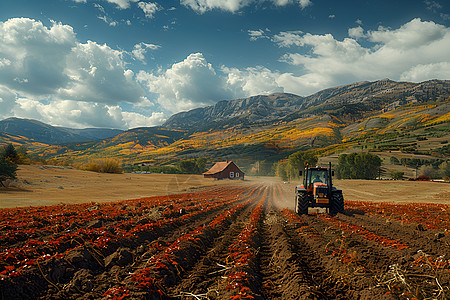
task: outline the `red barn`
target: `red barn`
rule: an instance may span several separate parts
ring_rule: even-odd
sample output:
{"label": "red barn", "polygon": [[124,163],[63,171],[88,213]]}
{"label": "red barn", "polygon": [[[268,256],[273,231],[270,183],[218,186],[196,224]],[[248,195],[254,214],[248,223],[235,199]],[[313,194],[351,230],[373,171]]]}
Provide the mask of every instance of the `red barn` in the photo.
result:
{"label": "red barn", "polygon": [[211,169],[204,173],[203,172],[204,178],[211,178],[222,179],[226,178],[233,179],[239,179],[244,180],[244,172],[243,172],[231,161],[228,161],[224,162],[217,162]]}

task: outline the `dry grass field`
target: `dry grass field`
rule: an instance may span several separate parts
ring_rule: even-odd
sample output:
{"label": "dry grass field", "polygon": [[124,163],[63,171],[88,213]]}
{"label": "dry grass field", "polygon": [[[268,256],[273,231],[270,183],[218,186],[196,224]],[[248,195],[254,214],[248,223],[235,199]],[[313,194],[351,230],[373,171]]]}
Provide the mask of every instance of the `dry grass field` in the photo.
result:
{"label": "dry grass field", "polygon": [[[107,202],[139,198],[144,197],[166,195],[193,191],[203,188],[226,184],[230,181],[216,181],[209,179],[205,179],[200,175],[133,174],[107,174],[56,167],[33,165],[21,165],[18,171],[18,180],[15,187],[0,190],[0,208],[5,208],[63,204],[73,204],[91,202]],[[437,203],[450,204],[450,184],[437,182],[383,181],[349,180],[335,180],[334,185],[343,191],[346,201],[406,202]],[[247,181],[238,184],[253,184],[261,182],[280,182],[275,178],[266,178],[247,177]],[[293,199],[296,182],[285,184],[289,193],[288,197]]]}
{"label": "dry grass field", "polygon": [[35,165],[20,165],[17,173],[19,182],[14,183],[15,187],[0,190],[0,208],[4,208],[47,205],[64,204],[74,204],[90,202],[107,202],[170,194],[180,193],[219,184],[212,180],[207,180],[199,175],[176,175],[154,174],[110,174],[55,167]]}

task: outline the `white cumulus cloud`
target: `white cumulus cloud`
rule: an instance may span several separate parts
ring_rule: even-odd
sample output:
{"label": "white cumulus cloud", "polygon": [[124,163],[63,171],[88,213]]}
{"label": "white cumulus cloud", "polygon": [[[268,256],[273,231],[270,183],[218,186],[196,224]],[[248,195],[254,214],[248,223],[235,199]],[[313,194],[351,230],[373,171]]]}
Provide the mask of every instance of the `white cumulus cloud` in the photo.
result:
{"label": "white cumulus cloud", "polygon": [[251,41],[255,41],[259,39],[265,38],[269,38],[270,37],[266,36],[265,31],[261,29],[257,30],[248,30],[248,35],[249,33],[250,39]]}
{"label": "white cumulus cloud", "polygon": [[212,65],[208,63],[202,53],[192,53],[183,61],[173,64],[168,70],[160,70],[154,73],[149,73],[142,71],[137,75],[139,82],[146,85],[149,92],[155,95],[160,106],[173,113],[191,109],[202,106],[214,104],[217,101],[225,98],[230,95],[224,85],[224,78],[217,74]]}
{"label": "white cumulus cloud", "polygon": [[216,9],[232,12],[237,12],[237,11],[253,2],[252,0],[181,0],[181,4],[185,6],[190,8],[199,13],[204,13],[211,10]]}
{"label": "white cumulus cloud", "polygon": [[273,72],[266,68],[261,66],[253,67],[240,70],[236,68],[231,68],[223,67],[222,70],[227,76],[227,88],[230,89],[235,97],[241,97],[262,94],[270,94],[276,92],[283,92],[284,90],[279,83],[280,74],[277,72]]}
{"label": "white cumulus cloud", "polygon": [[125,128],[126,124],[120,117],[109,111],[108,106],[103,104],[67,100],[53,101],[47,104],[36,100],[23,98],[18,100],[18,102],[14,110],[17,117],[37,119],[49,124],[66,126],[75,128],[98,127]]}
{"label": "white cumulus cloud", "polygon": [[134,80],[132,72],[126,69],[122,52],[103,45],[90,41],[84,44],[77,41],[72,27],[54,22],[49,29],[39,21],[25,18],[8,19],[5,23],[0,22],[0,70],[0,84],[17,93],[27,97],[43,97],[52,96],[57,99],[64,100],[76,100],[107,103],[111,104],[123,101],[130,102],[138,102],[144,92]]}
{"label": "white cumulus cloud", "polygon": [[419,47],[426,47],[433,43],[440,41],[449,33],[449,29],[442,25],[440,25],[430,21],[423,21],[418,18],[416,18],[402,26],[396,30],[392,30],[381,27],[376,31],[369,32],[370,41],[381,43],[388,47],[395,49],[403,49],[407,50],[412,49],[416,49]]}
{"label": "white cumulus cloud", "polygon": [[348,33],[349,37],[355,38],[357,40],[365,37],[364,30],[361,26],[356,26],[358,27],[350,28],[348,29]]}
{"label": "white cumulus cloud", "polygon": [[150,116],[146,116],[138,113],[132,112],[122,112],[122,117],[124,121],[127,125],[127,128],[146,127],[159,125],[165,122],[166,120],[164,113],[160,112],[153,112]]}
{"label": "white cumulus cloud", "polygon": [[160,10],[162,9],[157,3],[147,2],[139,2],[138,4],[139,8],[141,8],[147,18],[153,18],[155,13]]}
{"label": "white cumulus cloud", "polygon": [[[373,43],[373,47],[364,47],[354,38],[363,36],[363,31],[358,29],[348,32],[353,38],[345,38],[341,41],[336,39],[330,34],[319,35],[285,32],[275,35],[272,40],[280,46],[289,47],[297,47],[297,51],[286,53],[280,60],[299,67],[299,75],[290,78],[290,81],[300,81],[305,90],[299,94],[306,95],[312,91],[331,86],[365,80],[376,80],[387,77],[396,80],[405,80],[450,79],[445,69],[450,61],[450,29],[442,25],[418,19],[414,19],[397,29],[392,29],[381,27],[377,30],[367,32],[364,37]],[[307,48],[309,52],[302,52],[302,48]],[[286,91],[291,90],[285,86]]]}
{"label": "white cumulus cloud", "polygon": [[53,125],[77,128],[97,127],[120,128],[124,129],[147,126],[154,126],[159,125],[166,120],[165,116],[163,112],[156,112],[150,113],[150,116],[134,112],[127,112],[117,105],[107,105],[99,103],[95,103],[79,101],[63,100],[53,101],[49,103],[43,103],[39,101],[25,98],[20,98],[17,102],[13,109],[15,117],[37,119]]}
{"label": "white cumulus cloud", "polygon": [[142,88],[135,82],[133,71],[125,68],[122,52],[111,48],[105,44],[101,45],[89,40],[86,44],[78,44],[67,57],[67,64],[65,72],[70,79],[70,84],[58,90],[58,96],[62,99],[68,99],[106,103],[109,104],[117,104],[121,102],[138,102],[144,94]]}
{"label": "white cumulus cloud", "polygon": [[70,79],[64,73],[66,58],[76,43],[76,38],[72,28],[69,26],[54,22],[50,28],[45,27],[41,22],[26,18],[15,18],[0,23],[0,58],[0,84],[24,94],[41,95],[46,95],[54,93],[58,88],[67,84]]}
{"label": "white cumulus cloud", "polygon": [[140,43],[135,45],[133,51],[132,49],[132,54],[136,59],[141,61],[145,63],[145,55],[149,49],[152,50],[156,50],[160,48],[161,46],[153,44],[150,44],[142,42]]}
{"label": "white cumulus cloud", "polygon": [[14,107],[16,103],[16,94],[7,88],[0,85],[0,117],[3,118],[10,116],[11,112]]}
{"label": "white cumulus cloud", "polygon": [[276,43],[281,47],[289,47],[294,45],[299,46],[303,46],[304,42],[302,38],[302,31],[290,31],[288,32],[282,32],[274,36],[272,40]]}
{"label": "white cumulus cloud", "polygon": [[[77,39],[72,27],[53,21],[49,27],[43,25],[42,22],[26,18],[14,18],[0,23],[0,117],[7,117],[13,115],[19,117],[33,118],[56,125],[78,127],[111,127],[126,128],[131,123],[128,112],[114,108],[126,102],[144,106],[150,105],[141,86],[137,83],[134,72],[128,68],[123,56],[125,52],[114,49],[105,44],[101,45],[91,41],[80,43]],[[144,55],[145,49],[156,49],[157,45],[142,43],[140,52],[135,55]],[[141,115],[139,119],[154,122],[160,122],[162,118]]]}
{"label": "white cumulus cloud", "polygon": [[403,81],[408,81],[419,82],[428,80],[433,79],[450,79],[450,61],[445,62],[426,64],[421,64],[414,66],[408,70],[402,73],[399,79]]}
{"label": "white cumulus cloud", "polygon": [[202,14],[208,11],[214,10],[216,9],[233,13],[237,12],[243,8],[252,4],[257,4],[267,2],[271,2],[277,6],[284,6],[292,4],[297,4],[303,9],[313,4],[310,0],[180,0],[181,4],[192,9],[198,13]]}
{"label": "white cumulus cloud", "polygon": [[312,3],[310,0],[299,0],[299,3],[302,9],[307,7],[313,4]]}
{"label": "white cumulus cloud", "polygon": [[116,4],[118,8],[123,9],[128,9],[130,7],[130,3],[137,2],[140,0],[105,0],[110,3]]}

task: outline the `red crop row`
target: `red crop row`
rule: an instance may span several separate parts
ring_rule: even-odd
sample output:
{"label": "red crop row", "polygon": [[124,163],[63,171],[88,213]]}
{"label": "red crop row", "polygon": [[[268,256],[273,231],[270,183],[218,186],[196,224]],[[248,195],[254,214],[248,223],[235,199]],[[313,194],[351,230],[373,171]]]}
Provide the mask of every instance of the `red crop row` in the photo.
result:
{"label": "red crop row", "polygon": [[[137,270],[132,276],[133,280],[138,283],[137,287],[144,290],[149,295],[162,295],[166,292],[162,277],[166,274],[171,272],[179,275],[188,267],[190,262],[186,260],[186,254],[191,255],[212,236],[217,235],[225,222],[231,220],[235,214],[260,196],[261,190],[257,194],[242,204],[238,204],[232,208],[216,217],[213,221],[190,232],[181,236],[174,242],[167,247],[155,246],[162,250],[159,254],[155,255],[147,262],[149,266]],[[250,195],[251,196],[255,190],[255,188]]]}
{"label": "red crop row", "polygon": [[[217,209],[239,200],[241,194],[247,190],[241,188],[237,188],[227,192],[225,196],[215,191],[212,194],[213,197],[208,197],[208,193],[190,194],[186,194],[179,197],[187,203],[192,202],[191,205],[185,205],[190,213],[185,213],[184,215],[176,214],[180,206],[184,206],[182,200],[176,198],[171,196],[172,200],[171,204],[163,203],[161,197],[156,197],[148,198],[147,202],[141,199],[125,201],[131,203],[166,204],[165,216],[179,215],[179,218],[165,218],[152,222],[146,219],[142,225],[138,219],[139,214],[133,215],[131,219],[114,222],[106,226],[81,228],[76,228],[70,232],[66,230],[50,237],[38,239],[29,239],[23,244],[16,244],[0,253],[0,274],[18,276],[17,271],[31,266],[35,264],[37,259],[41,260],[45,260],[53,257],[58,258],[62,257],[69,251],[84,244],[88,241],[99,249],[105,249],[109,245],[125,240],[135,239],[140,234],[145,231],[151,233],[163,225],[177,225],[188,222],[192,220],[200,215],[212,210]],[[123,214],[127,215],[130,213],[126,210],[117,210]],[[113,204],[108,204],[105,213],[109,211],[109,206],[118,206]],[[73,207],[75,211],[79,209],[79,204]],[[211,201],[207,199],[216,198],[217,200]],[[194,205],[195,201],[191,199],[195,199],[199,202]],[[64,207],[67,210],[69,206]]]}
{"label": "red crop row", "polygon": [[427,226],[428,229],[445,229],[450,230],[450,206],[444,204],[422,203],[417,203],[399,204],[380,202],[382,203],[373,202],[351,201],[346,201],[347,208],[363,211],[369,215],[379,215],[385,218],[390,218],[398,220],[404,223],[418,223]]}
{"label": "red crop row", "polygon": [[312,227],[307,225],[298,214],[295,213],[288,209],[283,209],[282,211],[283,215],[287,218],[289,222],[296,224],[302,224],[302,226],[297,229],[298,232],[303,235],[308,237],[309,238],[319,238],[322,236],[321,235],[316,229]]}
{"label": "red crop row", "polygon": [[[348,265],[353,263],[357,265],[361,265],[357,260],[356,253],[355,251],[351,252],[347,249],[345,249],[343,241],[341,241],[341,244],[334,246],[333,243],[328,243],[324,252],[338,258],[341,263]],[[306,225],[300,216],[288,209],[283,209],[282,211],[283,215],[287,218],[288,222],[302,225],[297,230],[298,233],[304,236],[309,239],[321,238],[322,236],[316,229],[310,226]],[[364,269],[364,267],[361,268]]]}
{"label": "red crop row", "polygon": [[[318,214],[317,217],[333,224],[333,226],[341,229],[347,232],[351,233],[355,233],[360,235],[369,240],[377,242],[384,246],[394,247],[400,250],[405,249],[408,247],[406,243],[399,242],[399,241],[379,236],[376,234],[356,224],[348,223],[338,219],[338,218],[323,214]],[[284,209],[282,212],[290,222],[301,223],[305,223],[298,215],[287,209]],[[308,232],[310,238],[316,237],[320,237],[320,233],[305,224],[297,230],[301,233],[305,235],[305,231]],[[340,255],[341,253],[337,253]]]}
{"label": "red crop row", "polygon": [[321,219],[331,223],[336,227],[350,233],[355,233],[360,235],[364,237],[365,239],[374,241],[379,243],[384,246],[394,247],[400,250],[408,248],[408,244],[400,242],[396,240],[384,237],[379,236],[376,234],[356,224],[348,223],[338,219],[338,218],[327,215],[321,214],[316,215]]}
{"label": "red crop row", "polygon": [[191,203],[196,203],[200,201],[206,201],[212,198],[219,197],[223,192],[222,188],[202,193],[193,193],[145,198],[124,201],[112,203],[105,203],[99,204],[93,203],[89,203],[73,205],[63,205],[10,209],[6,209],[0,210],[0,240],[3,247],[8,242],[14,242],[34,238],[38,235],[56,234],[68,230],[70,231],[74,227],[82,227],[91,221],[96,219],[100,220],[104,223],[118,221],[129,220],[135,215],[142,215],[151,208],[160,207],[169,207],[170,209],[162,212],[166,217],[170,217],[170,213],[176,212],[181,208],[189,208]]}
{"label": "red crop row", "polygon": [[265,190],[262,200],[260,201],[252,212],[249,218],[249,222],[241,232],[235,242],[229,246],[229,259],[228,264],[231,264],[231,270],[227,277],[227,291],[233,292],[229,299],[254,299],[250,288],[249,273],[253,271],[251,265],[254,261],[256,256],[258,245],[257,241],[258,233],[258,225],[261,219],[263,211],[263,204],[267,195],[267,190]]}

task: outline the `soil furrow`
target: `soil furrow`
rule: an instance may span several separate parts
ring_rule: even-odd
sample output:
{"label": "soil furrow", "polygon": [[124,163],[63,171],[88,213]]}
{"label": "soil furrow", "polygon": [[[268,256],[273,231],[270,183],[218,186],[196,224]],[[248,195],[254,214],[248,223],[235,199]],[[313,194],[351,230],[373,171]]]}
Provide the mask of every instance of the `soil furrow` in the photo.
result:
{"label": "soil furrow", "polygon": [[241,212],[227,230],[221,236],[217,238],[213,246],[208,250],[206,254],[193,269],[184,276],[180,284],[173,288],[170,294],[175,297],[183,299],[192,299],[196,295],[202,295],[211,299],[222,299],[220,288],[223,284],[226,274],[230,270],[229,259],[229,247],[236,239],[248,221],[248,217],[254,208],[260,197],[258,197]]}
{"label": "soil furrow", "polygon": [[246,184],[220,187],[198,192],[129,200],[112,203],[73,205],[0,211],[4,219],[0,223],[0,299],[215,299],[398,299],[402,300],[423,299],[447,299],[450,292],[450,208],[445,205],[405,205],[350,201],[344,214],[333,216],[323,213],[324,209],[310,210],[308,215],[297,215],[294,211],[294,192],[288,184],[268,182],[263,179],[256,185]]}

